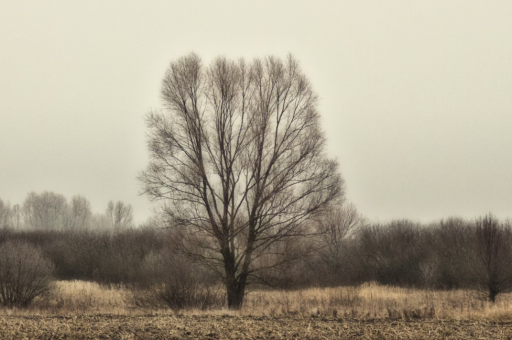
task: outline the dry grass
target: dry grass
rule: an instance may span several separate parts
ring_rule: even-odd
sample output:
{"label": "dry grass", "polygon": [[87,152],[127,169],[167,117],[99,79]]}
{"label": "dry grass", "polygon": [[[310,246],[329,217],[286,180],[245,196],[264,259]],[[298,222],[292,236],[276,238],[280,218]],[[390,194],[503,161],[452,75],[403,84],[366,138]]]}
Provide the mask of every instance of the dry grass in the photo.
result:
{"label": "dry grass", "polygon": [[250,293],[247,297],[243,312],[250,313],[276,315],[314,315],[364,319],[374,318],[407,319],[426,319],[430,318],[447,319],[474,319],[497,320],[512,320],[512,294],[501,294],[495,304],[482,300],[479,293],[468,290],[434,291],[383,286],[373,283],[367,283],[357,287],[316,288],[294,291],[258,291]]}
{"label": "dry grass", "polygon": [[54,289],[51,295],[43,299],[37,299],[29,309],[0,309],[0,315],[69,315],[92,314],[125,314],[131,312],[127,302],[131,293],[125,288],[118,286],[107,286],[92,282],[80,281],[59,281],[54,283]]}
{"label": "dry grass", "polygon": [[[225,314],[233,316],[305,317],[316,316],[340,319],[445,319],[488,320],[501,321],[512,320],[512,294],[501,294],[495,304],[482,300],[477,292],[467,290],[433,291],[383,286],[373,283],[367,283],[357,287],[315,288],[293,291],[252,291],[247,296],[242,310],[237,312],[224,310],[210,311],[189,310],[183,313],[191,315],[218,315]],[[153,310],[137,308],[130,302],[132,296],[129,290],[120,286],[106,286],[84,281],[56,281],[56,289],[52,297],[35,301],[34,305],[27,309],[0,309],[0,315],[64,315],[68,316],[108,314],[115,315],[140,315],[154,312],[172,314],[172,312],[160,309]]]}
{"label": "dry grass", "polygon": [[479,300],[476,293],[464,290],[440,292],[381,286],[374,284],[365,284],[358,287],[347,287],[290,291],[254,291],[248,294],[243,310],[236,312],[224,310],[208,311],[189,310],[179,313],[163,310],[134,309],[129,303],[131,294],[127,289],[117,286],[102,286],[89,282],[74,281],[56,283],[57,290],[53,297],[37,301],[30,309],[0,309],[0,339],[28,338],[33,339],[95,338],[132,339],[197,339],[349,339],[360,338],[383,339],[472,339],[476,338],[495,339],[512,339],[512,323],[505,320],[512,320],[511,294],[503,295],[495,305]]}

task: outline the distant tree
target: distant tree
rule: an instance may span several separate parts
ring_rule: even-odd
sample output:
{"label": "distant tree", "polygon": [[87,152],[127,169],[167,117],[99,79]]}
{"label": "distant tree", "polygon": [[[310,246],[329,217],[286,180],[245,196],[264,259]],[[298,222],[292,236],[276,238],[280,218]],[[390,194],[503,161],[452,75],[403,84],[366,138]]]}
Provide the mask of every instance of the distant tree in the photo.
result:
{"label": "distant tree", "polygon": [[343,242],[350,233],[355,232],[360,227],[368,225],[368,221],[360,214],[352,203],[347,203],[336,207],[329,211],[318,220],[318,226],[321,236],[326,247],[326,254],[334,260],[338,259],[342,248]]}
{"label": "distant tree", "polygon": [[70,230],[75,230],[75,231],[88,229],[92,215],[91,207],[89,202],[84,196],[77,195],[72,198],[67,210],[66,216],[65,227]]}
{"label": "distant tree", "polygon": [[322,213],[343,196],[343,181],[338,171],[338,162],[327,158],[324,150],[325,138],[320,128],[317,98],[309,82],[292,56],[283,61],[274,57],[255,59],[250,65],[243,60],[233,61],[221,57],[213,61],[209,67],[204,67],[197,55],[191,54],[171,63],[162,84],[163,111],[147,114],[151,163],[140,176],[145,192],[152,200],[163,201],[163,212],[168,220],[168,224],[180,238],[183,251],[189,256],[218,271],[223,277],[226,287],[229,308],[237,309],[242,306],[246,285],[268,266],[275,267],[283,258],[269,255],[273,249],[284,249],[278,244],[290,239],[308,236],[313,232],[309,226],[312,218]]}
{"label": "distant tree", "polygon": [[495,302],[496,296],[501,293],[512,289],[512,235],[511,226],[499,222],[497,218],[490,214],[484,217],[477,220],[475,229],[477,256],[477,280],[480,286],[488,292],[488,297],[490,301]]}
{"label": "distant tree", "polygon": [[422,264],[422,269],[426,283],[433,285],[439,288],[450,289],[455,289],[472,286],[474,282],[472,273],[474,264],[475,245],[474,238],[474,224],[461,218],[452,217],[433,224],[429,229],[430,235],[428,245],[431,251],[431,255],[429,259]]}
{"label": "distant tree", "polygon": [[0,228],[7,228],[12,227],[12,210],[9,203],[4,203],[0,198]]}
{"label": "distant tree", "polygon": [[365,272],[365,281],[374,280],[384,284],[389,284],[401,286],[414,285],[421,285],[423,280],[422,265],[429,257],[429,250],[423,228],[418,224],[405,219],[403,220],[395,220],[383,225],[377,224],[366,226],[360,230],[355,241],[357,242],[358,246],[354,255],[360,257],[359,266]]}
{"label": "distant tree", "polygon": [[16,204],[12,206],[11,211],[12,212],[11,217],[12,227],[18,230],[22,228],[23,226],[23,219],[22,210],[19,204]]}
{"label": "distant tree", "polygon": [[325,269],[332,278],[334,284],[340,281],[345,267],[343,262],[346,260],[346,247],[349,235],[353,235],[360,227],[367,226],[368,222],[357,210],[354,204],[350,203],[345,203],[335,207],[319,218],[317,222],[321,241],[321,245],[320,256],[326,268]]}
{"label": "distant tree", "polygon": [[112,230],[113,226],[110,218],[105,214],[107,213],[94,213],[91,218],[90,225],[91,229],[97,231],[105,231]]}
{"label": "distant tree", "polygon": [[113,201],[109,201],[106,212],[106,215],[109,219],[114,230],[118,231],[129,228],[133,226],[133,214],[131,205],[127,205],[120,201],[114,203]]}
{"label": "distant tree", "polygon": [[36,194],[35,192],[30,192],[24,202],[23,207],[24,220],[26,227],[41,230],[62,229],[64,225],[64,220],[67,209],[67,203],[65,197],[62,195],[51,192],[44,192],[40,194]]}

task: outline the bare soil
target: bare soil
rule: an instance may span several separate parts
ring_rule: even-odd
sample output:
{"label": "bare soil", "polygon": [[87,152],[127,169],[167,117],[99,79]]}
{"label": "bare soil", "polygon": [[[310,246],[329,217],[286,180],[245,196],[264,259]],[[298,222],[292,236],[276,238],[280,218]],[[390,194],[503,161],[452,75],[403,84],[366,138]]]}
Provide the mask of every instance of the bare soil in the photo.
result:
{"label": "bare soil", "polygon": [[299,317],[282,316],[278,317],[262,316],[200,315],[162,315],[155,314],[134,316],[126,315],[89,315],[65,317],[61,316],[0,316],[0,339],[7,339],[512,339],[512,322],[485,321],[481,320],[403,319],[345,319],[317,316]]}

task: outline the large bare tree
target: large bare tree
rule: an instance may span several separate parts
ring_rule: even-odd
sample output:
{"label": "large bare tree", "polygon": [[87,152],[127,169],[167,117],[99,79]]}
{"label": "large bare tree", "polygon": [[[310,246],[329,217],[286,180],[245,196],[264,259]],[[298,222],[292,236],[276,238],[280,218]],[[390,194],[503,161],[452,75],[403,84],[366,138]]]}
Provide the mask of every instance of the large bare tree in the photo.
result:
{"label": "large bare tree", "polygon": [[220,56],[206,68],[197,55],[191,54],[172,62],[164,78],[162,88],[163,110],[147,114],[150,160],[147,169],[139,175],[145,192],[152,200],[162,200],[164,215],[185,252],[219,272],[225,281],[229,308],[240,308],[243,302],[246,284],[256,278],[263,268],[280,264],[280,243],[312,233],[307,222],[343,197],[343,181],[338,171],[338,163],[326,157],[324,149],[326,140],[320,126],[316,95],[293,56],[288,56],[284,61],[273,56],[247,63],[243,60],[232,61]]}

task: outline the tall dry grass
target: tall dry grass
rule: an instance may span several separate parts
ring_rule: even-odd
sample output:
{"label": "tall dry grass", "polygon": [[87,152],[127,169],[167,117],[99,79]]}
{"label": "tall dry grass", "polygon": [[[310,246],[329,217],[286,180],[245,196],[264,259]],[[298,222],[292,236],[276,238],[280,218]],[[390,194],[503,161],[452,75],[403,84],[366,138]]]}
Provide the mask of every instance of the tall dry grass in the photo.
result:
{"label": "tall dry grass", "polygon": [[[467,290],[435,291],[384,286],[373,283],[366,283],[356,287],[314,288],[292,291],[268,290],[256,290],[248,293],[242,310],[235,312],[224,309],[216,311],[189,310],[184,313],[232,314],[241,315],[300,316],[312,316],[343,318],[395,318],[411,319],[418,318],[508,320],[512,320],[512,293],[499,295],[495,304],[482,299],[478,292]],[[68,315],[93,314],[143,314],[155,312],[172,313],[170,310],[156,309],[151,310],[138,308],[132,304],[133,298],[130,290],[118,285],[105,286],[90,282],[78,281],[60,281],[55,283],[56,289],[52,297],[37,301],[28,309],[0,309],[0,314],[15,314],[32,315],[45,314]]]}
{"label": "tall dry grass", "polygon": [[502,294],[494,304],[481,299],[482,295],[475,291],[467,290],[433,291],[429,290],[411,289],[379,285],[375,283],[366,283],[356,287],[315,288],[293,291],[258,291],[252,292],[247,296],[243,312],[248,313],[261,313],[273,315],[314,315],[353,318],[403,318],[407,319],[420,318],[466,318],[489,319],[512,319],[512,294]]}
{"label": "tall dry grass", "polygon": [[9,309],[8,308],[0,309],[0,314],[10,314],[32,315],[49,314],[68,315],[91,314],[121,314],[130,313],[130,307],[127,302],[131,294],[129,290],[119,285],[113,285],[107,286],[92,282],[80,281],[58,281],[54,283],[54,288],[50,295],[43,299],[36,299],[32,305],[28,308],[19,309],[15,308]]}

